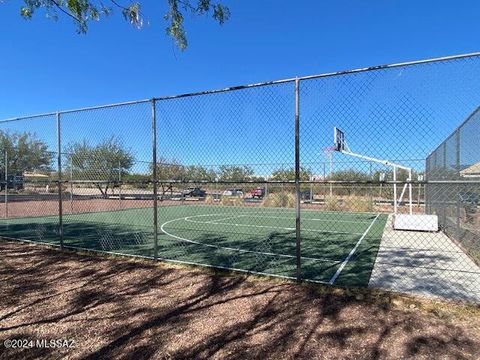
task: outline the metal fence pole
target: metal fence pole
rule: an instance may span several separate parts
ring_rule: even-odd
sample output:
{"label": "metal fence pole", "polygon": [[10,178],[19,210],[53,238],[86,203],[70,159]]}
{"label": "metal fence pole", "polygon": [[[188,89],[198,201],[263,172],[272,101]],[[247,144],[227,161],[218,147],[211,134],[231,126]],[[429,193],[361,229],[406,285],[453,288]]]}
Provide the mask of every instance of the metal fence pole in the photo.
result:
{"label": "metal fence pole", "polygon": [[62,190],[62,173],[61,150],[61,128],[60,113],[58,112],[56,113],[57,131],[57,159],[58,181],[58,188],[59,222],[59,229],[60,245],[62,248],[64,244],[63,223],[63,213]]}
{"label": "metal fence pole", "polygon": [[299,141],[300,123],[300,109],[299,80],[298,77],[295,81],[295,179],[296,201],[296,277],[297,281],[301,281],[301,251],[300,214],[300,195],[301,197],[300,188],[300,145]]}
{"label": "metal fence pole", "polygon": [[[323,187],[323,199],[325,207],[326,207],[327,186],[326,182]],[[326,165],[327,164],[323,163],[323,180],[326,180]]]}
{"label": "metal fence pole", "polygon": [[70,175],[70,206],[71,214],[75,213],[74,212],[73,199],[73,166],[72,155],[69,156],[70,160],[70,167],[69,171]]}
{"label": "metal fence pole", "polygon": [[120,210],[122,206],[121,198],[122,194],[122,180],[121,171],[122,173],[121,164],[119,160],[118,165],[118,185],[119,191],[118,189],[119,202],[119,206]]}
{"label": "metal fence pole", "polygon": [[154,239],[154,259],[158,259],[158,211],[157,204],[158,206],[157,191],[157,148],[156,150],[157,143],[156,120],[156,103],[155,99],[152,99],[152,160],[153,166],[152,171],[153,193],[153,205]]}
{"label": "metal fence pole", "polygon": [[432,211],[430,195],[430,186],[428,183],[432,169],[432,163],[435,155],[432,153],[427,158],[425,168],[424,180],[425,182],[423,186],[425,209],[425,213],[428,214],[432,214]]}
{"label": "metal fence pole", "polygon": [[[460,193],[460,189],[461,185],[455,186],[456,208],[456,238],[459,239],[461,238],[461,214]],[[459,176],[461,168],[460,169],[461,164],[460,159],[460,130],[457,128],[455,136],[455,154],[456,166],[457,176]]]}
{"label": "metal fence pole", "polygon": [[[446,198],[446,193],[449,185],[443,185],[441,186],[442,192],[441,190],[442,210],[443,210],[442,215],[442,219],[443,227],[447,233],[449,230],[447,224],[447,208],[448,206]],[[442,179],[445,179],[445,173],[447,169],[447,147],[445,142],[443,145],[443,158],[442,171],[441,173]]]}
{"label": "metal fence pole", "polygon": [[5,164],[5,207],[5,218],[8,218],[8,152],[6,148],[5,150],[4,156]]}

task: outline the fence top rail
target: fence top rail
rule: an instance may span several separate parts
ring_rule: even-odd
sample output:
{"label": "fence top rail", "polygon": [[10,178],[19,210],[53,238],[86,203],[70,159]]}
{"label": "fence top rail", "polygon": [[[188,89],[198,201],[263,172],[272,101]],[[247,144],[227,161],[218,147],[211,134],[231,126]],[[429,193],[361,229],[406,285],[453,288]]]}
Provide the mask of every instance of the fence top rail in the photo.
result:
{"label": "fence top rail", "polygon": [[124,102],[101,105],[53,112],[35,115],[9,118],[0,121],[0,123],[50,116],[58,114],[63,114],[114,107],[118,106],[145,103],[151,101],[158,101],[175,99],[196,96],[221,93],[226,92],[272,85],[293,82],[297,80],[306,80],[353,74],[380,70],[392,68],[404,67],[453,60],[468,58],[480,57],[480,51],[470,53],[412,61],[381,65],[367,67],[333,72],[322,73],[314,75],[304,76],[250,84],[223,88],[197,92],[185,93],[175,95],[159,97],[155,97],[151,99],[147,99]]}
{"label": "fence top rail", "polygon": [[0,123],[3,123],[17,121],[33,119],[43,117],[60,115],[78,112],[116,107],[123,106],[138,104],[150,102],[153,100],[151,99],[144,99],[142,100],[138,100],[123,102],[108,104],[94,106],[74,109],[69,110],[57,111],[54,112],[23,116],[11,118],[0,120]]}
{"label": "fence top rail", "polygon": [[292,82],[299,80],[306,80],[352,74],[380,70],[384,69],[402,67],[438,62],[460,59],[474,57],[480,57],[480,52],[475,52],[471,53],[448,56],[404,62],[359,68],[355,69],[338,71],[298,77],[289,78],[281,80],[263,82],[240,86],[228,87],[227,88],[198,92],[186,93],[170,96],[158,97],[154,99],[159,101],[187,97],[212,94],[231,91],[277,84]]}
{"label": "fence top rail", "polygon": [[476,115],[480,112],[480,106],[474,110],[455,130],[444,140],[432,151],[427,155],[427,159],[428,159],[435,153],[445,144],[449,141],[451,137],[455,135],[459,130],[464,127],[466,123],[467,123]]}

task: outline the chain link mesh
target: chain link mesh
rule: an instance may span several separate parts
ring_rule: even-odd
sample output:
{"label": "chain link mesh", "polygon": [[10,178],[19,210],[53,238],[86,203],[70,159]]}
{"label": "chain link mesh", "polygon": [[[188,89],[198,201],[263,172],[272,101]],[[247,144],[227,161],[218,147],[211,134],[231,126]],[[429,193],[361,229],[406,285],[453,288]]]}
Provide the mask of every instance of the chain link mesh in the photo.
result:
{"label": "chain link mesh", "polygon": [[[0,122],[0,236],[97,251],[162,259],[172,261],[304,280],[346,287],[369,287],[480,303],[480,221],[478,203],[480,192],[480,156],[477,143],[480,136],[480,81],[480,56],[474,55],[303,78],[80,110]],[[334,148],[334,127],[343,131],[345,142]]]}

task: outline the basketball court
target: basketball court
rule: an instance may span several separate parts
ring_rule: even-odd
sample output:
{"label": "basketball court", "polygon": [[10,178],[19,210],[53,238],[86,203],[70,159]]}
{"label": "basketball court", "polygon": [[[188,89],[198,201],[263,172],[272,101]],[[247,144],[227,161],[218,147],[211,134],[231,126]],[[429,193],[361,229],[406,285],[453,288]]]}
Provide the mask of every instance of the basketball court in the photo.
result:
{"label": "basketball court", "polygon": [[[159,207],[159,222],[158,253],[160,258],[181,262],[294,278],[296,269],[295,214],[294,209],[276,208],[244,207],[240,208],[217,205],[179,205]],[[345,213],[303,210],[301,223],[302,241],[301,256],[303,277],[308,280],[338,285],[367,286],[387,218],[385,214],[367,213]],[[64,215],[64,244],[69,247],[151,257],[153,247],[152,208],[105,212]],[[58,243],[58,217],[49,216],[4,220],[0,221],[1,230],[5,237],[18,238],[40,242]]]}

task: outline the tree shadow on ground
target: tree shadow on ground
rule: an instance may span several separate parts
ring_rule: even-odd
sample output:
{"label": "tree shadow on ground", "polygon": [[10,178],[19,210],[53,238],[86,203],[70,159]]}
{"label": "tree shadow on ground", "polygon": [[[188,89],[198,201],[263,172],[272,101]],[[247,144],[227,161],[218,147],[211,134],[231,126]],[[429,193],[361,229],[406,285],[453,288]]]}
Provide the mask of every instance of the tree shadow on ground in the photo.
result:
{"label": "tree shadow on ground", "polygon": [[[110,358],[230,358],[234,359],[255,358],[318,358],[328,354],[332,357],[359,358],[411,357],[435,355],[456,358],[474,358],[479,356],[480,343],[473,330],[423,312],[392,308],[388,298],[377,300],[367,294],[360,300],[353,295],[316,286],[310,286],[275,280],[261,280],[245,276],[161,266],[155,263],[77,254],[45,247],[0,241],[3,260],[0,269],[2,300],[0,304],[0,333],[2,338],[15,338],[19,336],[43,338],[74,338],[77,345],[75,349],[51,349],[43,354],[50,356],[70,356],[87,359]],[[26,357],[24,352],[11,349],[5,355],[9,358],[34,358],[41,352],[33,352]]]}

